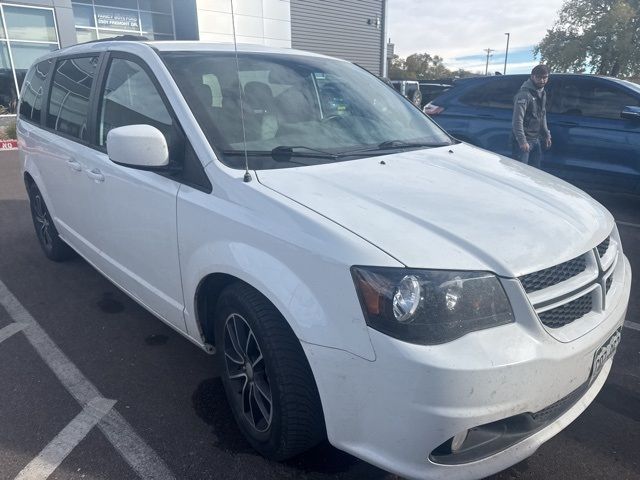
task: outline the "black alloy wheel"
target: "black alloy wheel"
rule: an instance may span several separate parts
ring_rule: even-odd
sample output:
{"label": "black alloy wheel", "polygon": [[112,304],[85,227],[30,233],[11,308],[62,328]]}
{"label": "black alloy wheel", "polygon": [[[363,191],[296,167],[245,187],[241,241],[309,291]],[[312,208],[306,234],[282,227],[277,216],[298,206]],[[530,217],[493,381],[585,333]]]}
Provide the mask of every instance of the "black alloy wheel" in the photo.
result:
{"label": "black alloy wheel", "polygon": [[218,299],[215,316],[215,339],[217,355],[220,364],[224,389],[236,422],[244,436],[259,453],[272,460],[283,460],[294,456],[314,446],[326,437],[322,407],[313,375],[299,340],[278,310],[260,293],[246,284],[240,282],[226,287]]}
{"label": "black alloy wheel", "polygon": [[233,386],[234,400],[244,416],[247,422],[254,430],[256,435],[262,434],[268,430],[271,425],[273,413],[273,399],[262,352],[254,334],[246,320],[240,314],[233,313],[225,320],[224,339],[224,350],[226,373],[230,382]]}
{"label": "black alloy wheel", "polygon": [[51,218],[51,216],[40,191],[34,182],[30,182],[27,187],[30,200],[30,208],[34,226],[39,243],[47,258],[57,262],[66,260],[74,256],[75,252],[60,238],[57,230]]}

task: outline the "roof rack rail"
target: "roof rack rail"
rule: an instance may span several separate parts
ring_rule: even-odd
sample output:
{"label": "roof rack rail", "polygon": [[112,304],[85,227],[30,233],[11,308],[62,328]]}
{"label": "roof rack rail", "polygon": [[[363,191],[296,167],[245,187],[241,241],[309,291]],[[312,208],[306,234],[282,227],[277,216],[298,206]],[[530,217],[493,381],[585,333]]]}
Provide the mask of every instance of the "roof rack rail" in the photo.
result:
{"label": "roof rack rail", "polygon": [[86,42],[82,42],[82,44],[96,43],[100,42],[113,41],[150,41],[150,39],[144,36],[132,35],[121,35],[119,36],[111,37],[92,40]]}

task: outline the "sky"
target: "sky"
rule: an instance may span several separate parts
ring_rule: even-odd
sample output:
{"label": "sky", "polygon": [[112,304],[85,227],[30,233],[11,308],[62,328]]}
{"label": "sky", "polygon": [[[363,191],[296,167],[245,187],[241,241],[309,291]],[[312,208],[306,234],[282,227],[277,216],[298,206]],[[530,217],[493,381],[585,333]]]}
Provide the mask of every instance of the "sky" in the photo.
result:
{"label": "sky", "polygon": [[495,50],[489,60],[489,72],[503,71],[507,36],[506,32],[510,33],[507,73],[528,73],[537,62],[534,58],[532,49],[545,35],[547,30],[553,26],[564,0],[387,0],[388,37],[395,45],[395,53],[402,57],[415,53],[427,53],[443,57],[445,65],[451,69],[461,68],[484,73],[487,47]]}

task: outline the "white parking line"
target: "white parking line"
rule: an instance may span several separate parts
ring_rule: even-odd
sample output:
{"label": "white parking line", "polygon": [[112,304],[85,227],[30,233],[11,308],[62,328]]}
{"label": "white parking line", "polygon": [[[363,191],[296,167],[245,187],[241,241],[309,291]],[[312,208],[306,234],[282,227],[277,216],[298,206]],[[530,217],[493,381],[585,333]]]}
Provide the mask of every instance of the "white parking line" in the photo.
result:
{"label": "white parking line", "polygon": [[13,322],[0,330],[0,343],[9,338],[26,327],[24,326],[26,325]]}
{"label": "white parking line", "polygon": [[101,419],[110,412],[116,401],[102,398],[95,398],[88,403],[80,414],[75,417],[15,478],[15,480],[46,480]]}
{"label": "white parking line", "polygon": [[625,321],[624,324],[625,327],[635,330],[640,331],[640,324],[638,323],[633,322],[629,321]]}
{"label": "white parking line", "polygon": [[640,228],[640,224],[633,223],[620,221],[615,222],[620,225],[637,228]]}
{"label": "white parking line", "polygon": [[[104,398],[98,390],[62,352],[31,315],[8,289],[0,279],[0,303],[15,322],[25,326],[24,335],[67,390],[80,404],[84,409],[94,398]],[[120,454],[142,479],[165,480],[171,480],[175,478],[161,458],[136,434],[131,425],[113,409],[98,425],[105,435]]]}

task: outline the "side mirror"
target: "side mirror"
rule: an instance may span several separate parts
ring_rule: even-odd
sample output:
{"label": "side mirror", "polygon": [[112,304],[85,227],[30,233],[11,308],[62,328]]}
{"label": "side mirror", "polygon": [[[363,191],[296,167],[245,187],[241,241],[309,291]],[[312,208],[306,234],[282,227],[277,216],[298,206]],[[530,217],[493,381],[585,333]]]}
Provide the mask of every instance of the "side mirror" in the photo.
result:
{"label": "side mirror", "polygon": [[640,121],[640,107],[636,106],[627,106],[625,107],[624,107],[621,113],[621,117],[625,119],[635,120]]}
{"label": "side mirror", "polygon": [[169,160],[168,147],[164,135],[156,128],[149,125],[129,125],[112,129],[107,136],[107,154],[112,162],[125,166],[151,170],[168,166]]}

